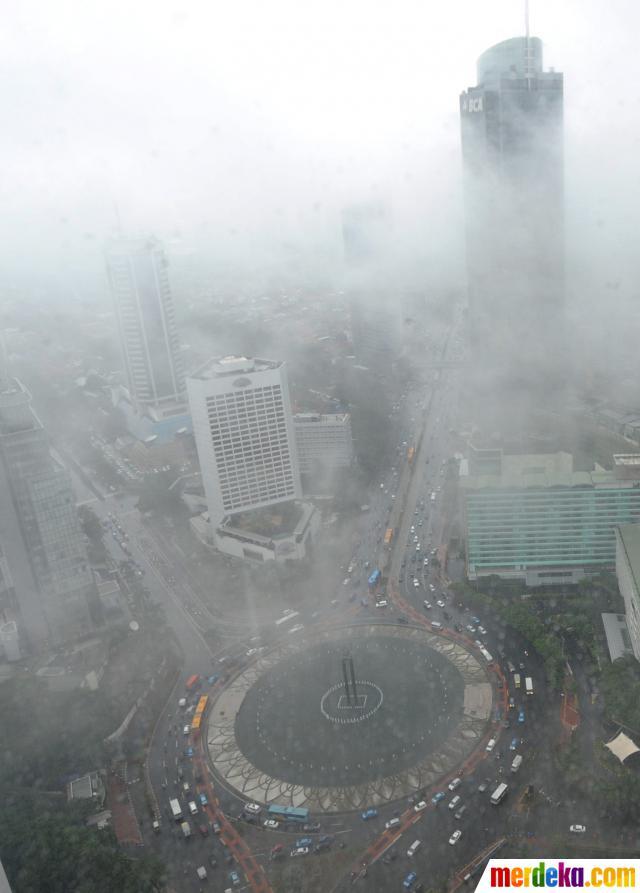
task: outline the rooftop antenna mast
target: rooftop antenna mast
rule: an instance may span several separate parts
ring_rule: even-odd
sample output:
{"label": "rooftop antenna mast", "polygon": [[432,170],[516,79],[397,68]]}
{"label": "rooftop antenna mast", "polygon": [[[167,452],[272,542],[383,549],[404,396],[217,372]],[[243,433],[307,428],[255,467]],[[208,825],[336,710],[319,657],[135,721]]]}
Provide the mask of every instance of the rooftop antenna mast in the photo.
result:
{"label": "rooftop antenna mast", "polygon": [[524,0],[525,24],[525,76],[527,84],[527,89],[531,90],[531,79],[532,77],[530,32],[529,17],[529,0]]}

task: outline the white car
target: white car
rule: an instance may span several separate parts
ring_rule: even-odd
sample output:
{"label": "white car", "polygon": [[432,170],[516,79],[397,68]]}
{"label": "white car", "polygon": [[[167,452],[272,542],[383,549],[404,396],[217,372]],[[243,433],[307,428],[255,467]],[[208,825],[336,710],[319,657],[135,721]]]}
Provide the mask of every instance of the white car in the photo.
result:
{"label": "white car", "polygon": [[376,607],[379,608],[386,608],[388,604],[387,600],[383,599],[376,602]]}
{"label": "white car", "polygon": [[422,811],[426,809],[428,804],[424,801],[419,801],[418,803],[414,805],[414,811],[417,813]]}
{"label": "white car", "polygon": [[482,635],[485,636],[487,635],[487,631],[483,626],[479,625],[477,628],[478,632]]}
{"label": "white car", "polygon": [[279,822],[272,819],[268,819],[264,821],[263,826],[266,828],[274,830],[278,829],[280,826]]}
{"label": "white car", "polygon": [[585,833],[586,831],[586,826],[579,824],[574,824],[570,826],[570,832],[575,833]]}
{"label": "white car", "polygon": [[343,586],[347,586],[350,584],[350,580],[348,577],[343,580]]}
{"label": "white car", "polygon": [[386,822],[385,825],[385,829],[388,830],[392,829],[399,826],[400,824],[400,819],[398,818],[392,818],[392,819]]}
{"label": "white car", "polygon": [[413,583],[414,587],[417,588],[418,588],[420,584],[417,578],[414,578]]}
{"label": "white car", "polygon": [[308,855],[310,851],[309,847],[299,847],[292,850],[290,854],[292,858],[293,857],[304,856]]}
{"label": "white car", "polygon": [[434,584],[430,583],[429,586],[429,588],[431,592],[435,592],[436,590],[436,588]]}
{"label": "white car", "polygon": [[462,834],[461,830],[460,829],[456,829],[453,833],[449,839],[449,844],[451,845],[455,845],[459,840]]}
{"label": "white car", "polygon": [[443,608],[446,606],[446,603],[441,599],[437,601],[437,603],[438,607]]}

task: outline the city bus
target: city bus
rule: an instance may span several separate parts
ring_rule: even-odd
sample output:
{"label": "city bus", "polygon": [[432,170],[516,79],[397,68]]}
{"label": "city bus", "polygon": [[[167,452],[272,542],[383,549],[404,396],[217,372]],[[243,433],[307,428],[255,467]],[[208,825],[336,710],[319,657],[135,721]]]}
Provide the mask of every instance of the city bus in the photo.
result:
{"label": "city bus", "polygon": [[268,816],[272,818],[299,823],[307,823],[309,816],[309,810],[306,808],[300,808],[290,807],[273,804],[268,806]]}
{"label": "city bus", "polygon": [[491,801],[492,805],[498,805],[504,798],[508,790],[508,785],[505,783],[501,783],[496,789],[493,793],[491,797]]}
{"label": "city bus", "polygon": [[299,616],[299,612],[293,611],[287,614],[275,621],[275,625],[278,626],[285,624],[293,620],[294,618]]}
{"label": "city bus", "polygon": [[385,545],[389,545],[391,543],[393,535],[393,528],[387,528],[387,529],[384,536],[384,543]]}

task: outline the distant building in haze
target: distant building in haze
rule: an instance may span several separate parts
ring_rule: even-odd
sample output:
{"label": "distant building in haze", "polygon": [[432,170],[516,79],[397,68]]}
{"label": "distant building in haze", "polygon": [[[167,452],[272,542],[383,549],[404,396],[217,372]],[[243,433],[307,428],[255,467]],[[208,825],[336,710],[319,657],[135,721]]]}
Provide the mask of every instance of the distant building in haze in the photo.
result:
{"label": "distant building in haze", "polygon": [[474,371],[487,383],[504,387],[510,383],[540,390],[554,387],[562,368],[564,298],[563,75],[552,70],[544,72],[542,42],[537,37],[518,37],[496,44],[481,55],[477,63],[477,85],[460,94],[460,111],[463,161],[470,332],[474,351]]}
{"label": "distant building in haze", "polygon": [[338,470],[347,468],[353,463],[354,453],[351,426],[351,416],[347,413],[332,413],[328,414],[310,413],[298,413],[293,416],[294,428],[300,473],[322,479],[332,478]]}
{"label": "distant building in haze", "polygon": [[106,251],[107,270],[116,313],[130,407],[124,401],[120,408],[125,412],[131,432],[141,439],[156,437],[162,440],[169,439],[178,429],[190,426],[186,404],[185,377],[168,274],[168,262],[162,245],[156,238],[122,239],[111,242]]}
{"label": "distant building in haze", "polygon": [[32,409],[30,394],[17,379],[5,379],[0,385],[0,501],[1,505],[0,534],[7,570],[11,573],[12,597],[5,604],[17,604],[17,616],[4,615],[3,620],[15,620],[31,641],[49,638],[55,642],[63,642],[88,632],[92,627],[88,604],[96,591],[79,521],[69,475],[52,457],[46,432]]}
{"label": "distant building in haze", "polygon": [[342,215],[342,229],[353,348],[357,361],[379,375],[388,376],[400,350],[400,328],[401,316],[400,299],[390,280],[389,259],[391,252],[392,225],[389,207],[383,202],[369,202],[353,205],[344,209]]}

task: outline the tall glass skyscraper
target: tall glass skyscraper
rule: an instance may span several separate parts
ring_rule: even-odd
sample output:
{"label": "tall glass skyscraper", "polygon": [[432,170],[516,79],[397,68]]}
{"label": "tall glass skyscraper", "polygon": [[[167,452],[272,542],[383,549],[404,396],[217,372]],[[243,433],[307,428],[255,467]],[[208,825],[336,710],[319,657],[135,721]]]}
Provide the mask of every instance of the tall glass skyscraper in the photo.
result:
{"label": "tall glass skyscraper", "polygon": [[538,394],[555,388],[563,369],[564,264],[563,205],[563,74],[543,69],[542,41],[535,37],[516,37],[498,44],[485,51],[477,62],[477,84],[460,95],[470,329],[475,376],[486,388],[515,384]]}
{"label": "tall glass skyscraper", "polygon": [[141,239],[118,239],[107,248],[107,269],[116,310],[123,356],[130,396],[138,410],[186,400],[185,381],[167,269],[168,265],[161,243],[155,238]]}

